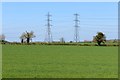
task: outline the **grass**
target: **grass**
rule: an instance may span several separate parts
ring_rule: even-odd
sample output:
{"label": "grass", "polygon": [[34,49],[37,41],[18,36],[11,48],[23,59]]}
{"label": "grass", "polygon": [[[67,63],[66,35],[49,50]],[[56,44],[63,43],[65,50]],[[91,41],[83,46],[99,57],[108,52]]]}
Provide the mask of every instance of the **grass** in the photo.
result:
{"label": "grass", "polygon": [[2,45],[0,43],[0,79],[2,79]]}
{"label": "grass", "polygon": [[107,47],[89,46],[61,46],[55,45],[57,46],[39,45],[3,45],[3,74],[3,78],[45,78],[87,78],[117,78],[118,76],[118,47]]}

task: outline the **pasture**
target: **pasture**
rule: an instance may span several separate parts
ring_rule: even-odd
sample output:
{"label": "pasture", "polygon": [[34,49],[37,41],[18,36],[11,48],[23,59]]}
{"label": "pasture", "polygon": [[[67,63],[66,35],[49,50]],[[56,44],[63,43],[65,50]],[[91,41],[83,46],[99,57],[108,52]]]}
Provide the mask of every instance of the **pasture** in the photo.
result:
{"label": "pasture", "polygon": [[2,53],[3,62],[2,65],[3,65],[2,70],[3,72],[2,77],[5,78],[77,78],[117,78],[118,76],[118,47],[110,46],[76,46],[50,45],[3,45],[2,48],[3,52]]}

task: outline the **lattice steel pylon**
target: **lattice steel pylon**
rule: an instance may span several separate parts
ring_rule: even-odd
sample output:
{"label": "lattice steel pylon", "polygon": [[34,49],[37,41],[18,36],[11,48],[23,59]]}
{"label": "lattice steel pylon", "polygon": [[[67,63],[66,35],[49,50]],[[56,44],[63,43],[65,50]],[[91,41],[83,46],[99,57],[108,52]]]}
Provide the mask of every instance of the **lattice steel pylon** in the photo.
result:
{"label": "lattice steel pylon", "polygon": [[49,43],[53,41],[52,39],[51,26],[52,26],[50,22],[51,21],[53,21],[49,18],[53,15],[49,15],[51,14],[48,12],[47,17],[47,32],[46,30],[47,33],[45,38],[45,42],[48,42]]}
{"label": "lattice steel pylon", "polygon": [[80,28],[79,23],[81,21],[78,20],[79,14],[75,13],[77,14],[73,14],[75,15],[75,21],[74,19],[75,23],[75,27],[74,25],[75,28],[74,39],[75,42],[79,42],[80,41],[79,32],[79,26]]}

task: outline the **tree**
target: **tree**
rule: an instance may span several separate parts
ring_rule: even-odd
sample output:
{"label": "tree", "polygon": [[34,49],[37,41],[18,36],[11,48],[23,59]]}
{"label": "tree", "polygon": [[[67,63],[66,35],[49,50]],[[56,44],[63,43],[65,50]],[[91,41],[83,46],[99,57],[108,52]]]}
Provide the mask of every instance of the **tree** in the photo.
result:
{"label": "tree", "polygon": [[29,45],[30,41],[30,40],[33,40],[31,39],[35,37],[35,36],[33,31],[29,32],[25,31],[27,32],[25,32],[20,36],[21,42],[22,44],[26,38],[26,41]]}
{"label": "tree", "polygon": [[63,43],[65,43],[65,41],[63,37],[61,39],[60,37],[60,42]]}
{"label": "tree", "polygon": [[5,40],[5,35],[3,34],[1,35],[0,36],[0,41],[4,42]]}
{"label": "tree", "polygon": [[102,42],[103,44],[106,40],[106,38],[105,34],[101,33],[103,32],[98,32],[96,36],[93,37],[93,41],[98,43],[98,44],[100,47]]}
{"label": "tree", "polygon": [[24,43],[25,37],[25,33],[24,33],[20,36],[21,42],[22,43]]}

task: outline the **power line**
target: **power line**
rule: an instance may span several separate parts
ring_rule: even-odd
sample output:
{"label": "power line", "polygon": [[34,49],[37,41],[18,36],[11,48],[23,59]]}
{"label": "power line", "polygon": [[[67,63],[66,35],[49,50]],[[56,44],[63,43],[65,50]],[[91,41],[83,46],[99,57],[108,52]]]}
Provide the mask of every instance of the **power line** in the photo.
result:
{"label": "power line", "polygon": [[81,19],[112,19],[110,20],[115,19],[120,19],[117,17],[81,17]]}
{"label": "power line", "polygon": [[48,14],[50,13],[48,11],[47,18],[47,34],[45,38],[45,41],[49,43],[52,42],[52,37],[51,28],[50,27],[52,26],[50,22],[51,21],[50,18],[52,15]]}
{"label": "power line", "polygon": [[78,26],[79,22],[78,18],[79,14],[75,13],[77,14],[73,14],[75,15],[75,21],[74,19],[75,23],[75,32],[74,36],[75,42],[79,42],[79,24]]}
{"label": "power line", "polygon": [[106,25],[96,24],[80,24],[82,25],[93,26],[104,26],[107,27],[105,26],[109,27],[107,26],[111,27],[116,26],[118,27],[118,25],[108,25],[104,24]]}

